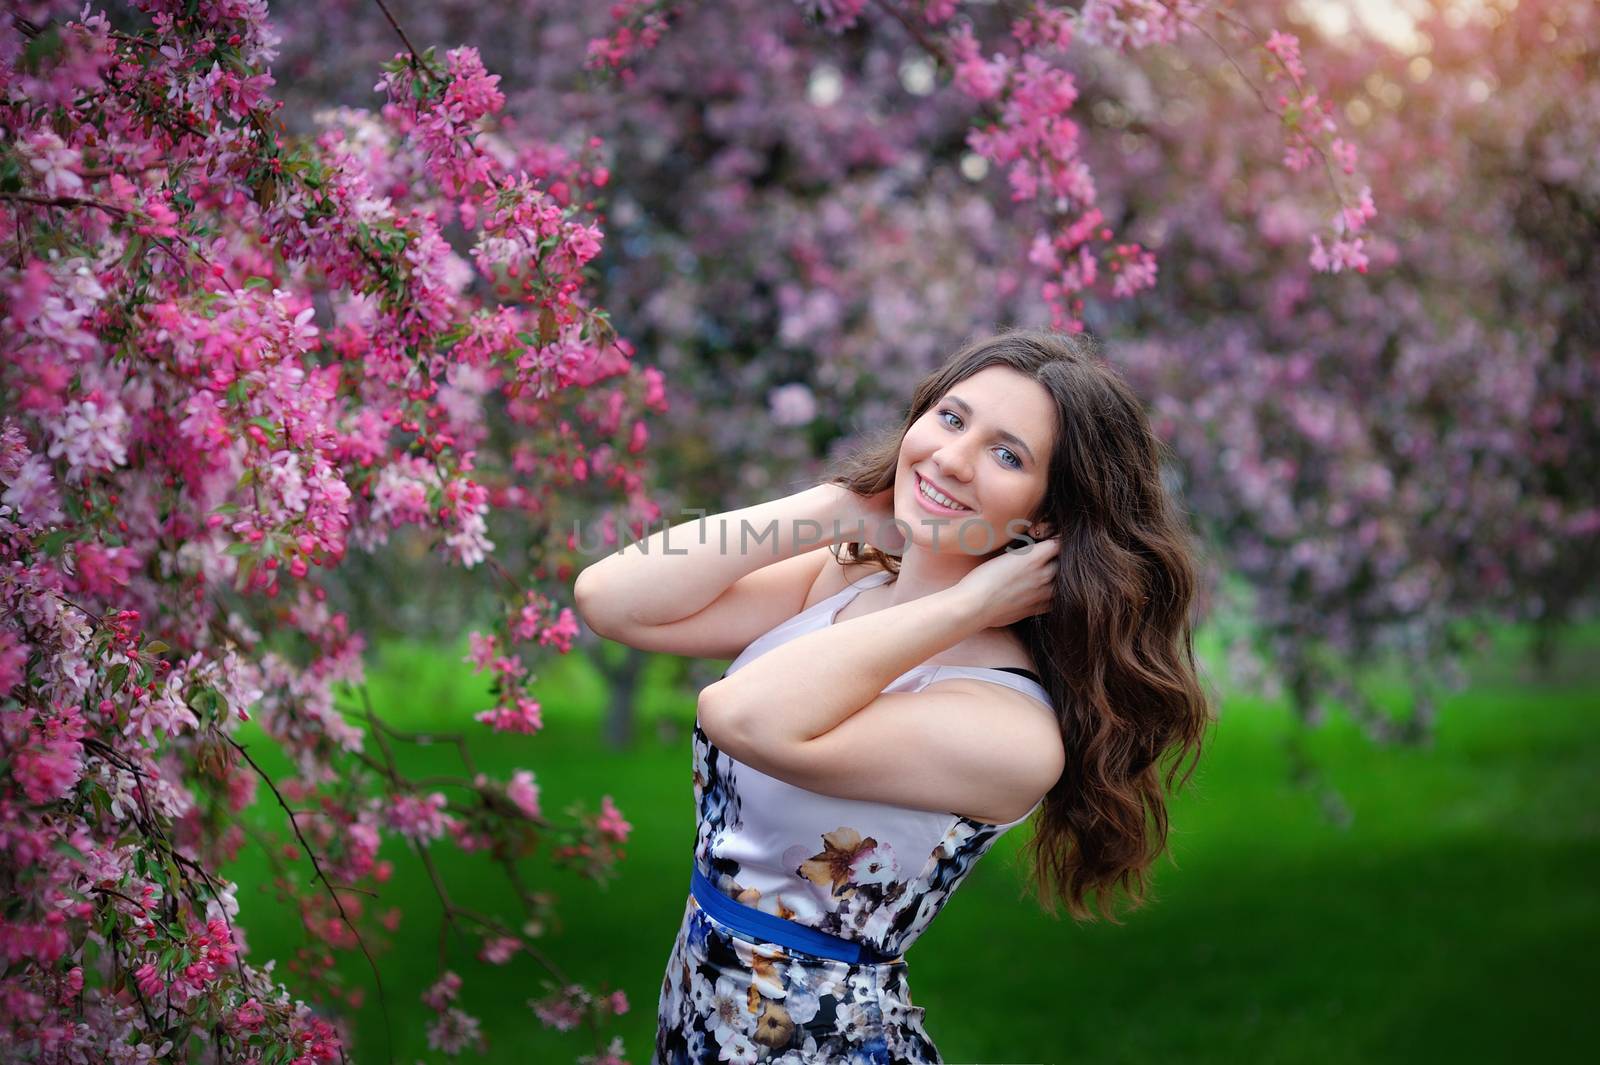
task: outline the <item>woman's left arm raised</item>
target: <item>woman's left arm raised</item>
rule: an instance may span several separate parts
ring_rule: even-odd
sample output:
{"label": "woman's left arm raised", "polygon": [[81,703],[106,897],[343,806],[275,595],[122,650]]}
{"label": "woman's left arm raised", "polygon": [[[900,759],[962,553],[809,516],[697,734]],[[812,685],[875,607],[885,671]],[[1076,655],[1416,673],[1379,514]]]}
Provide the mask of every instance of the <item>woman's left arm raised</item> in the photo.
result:
{"label": "woman's left arm raised", "polygon": [[1007,812],[1025,811],[1062,771],[1062,753],[1055,721],[1030,697],[981,681],[949,680],[915,693],[885,693],[883,689],[899,676],[975,632],[1046,610],[1053,585],[1058,541],[1048,540],[987,560],[950,588],[800,635],[774,648],[702,690],[699,706],[700,725],[715,746],[748,765],[794,785],[825,794],[934,810],[952,810],[997,821],[1011,820]]}

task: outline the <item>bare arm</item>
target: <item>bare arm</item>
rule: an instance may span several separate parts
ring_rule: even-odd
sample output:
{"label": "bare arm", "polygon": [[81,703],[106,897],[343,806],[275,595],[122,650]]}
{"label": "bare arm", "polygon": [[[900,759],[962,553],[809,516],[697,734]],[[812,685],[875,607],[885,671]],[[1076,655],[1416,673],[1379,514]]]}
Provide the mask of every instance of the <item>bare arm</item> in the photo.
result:
{"label": "bare arm", "polygon": [[573,592],[581,615],[599,633],[665,625],[698,614],[743,578],[764,567],[832,543],[856,538],[858,496],[838,484],[821,484],[781,498],[671,526],[591,564],[580,573]]}
{"label": "bare arm", "polygon": [[968,588],[957,585],[862,616],[807,632],[783,643],[702,690],[698,708],[701,722],[714,743],[725,729],[750,747],[771,750],[795,747],[825,734],[875,699],[895,678],[988,625],[982,602],[975,601]]}
{"label": "bare arm", "polygon": [[1055,710],[1009,688],[985,681],[942,681],[915,692],[884,692],[897,677],[976,632],[1041,612],[1050,603],[1060,544],[1055,539],[1016,554],[1004,554],[981,564],[955,585],[851,619],[807,631],[776,645],[701,691],[697,719],[712,744],[736,760],[793,785],[824,794],[935,811],[951,811],[994,823],[1007,823],[1024,815],[1059,779],[1066,761]]}

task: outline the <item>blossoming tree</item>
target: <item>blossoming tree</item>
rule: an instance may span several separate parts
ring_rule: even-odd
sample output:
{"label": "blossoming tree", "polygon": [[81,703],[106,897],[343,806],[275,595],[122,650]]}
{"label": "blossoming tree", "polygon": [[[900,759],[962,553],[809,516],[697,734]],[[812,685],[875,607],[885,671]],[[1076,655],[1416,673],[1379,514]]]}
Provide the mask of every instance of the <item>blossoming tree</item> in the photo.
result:
{"label": "blossoming tree", "polygon": [[[552,529],[585,500],[620,500],[638,523],[654,517],[640,478],[646,408],[664,409],[660,373],[633,367],[630,348],[586,297],[583,273],[602,236],[571,197],[478,143],[477,126],[504,101],[473,51],[404,53],[381,73],[382,113],[351,115],[313,141],[284,138],[267,70],[277,39],[260,4],[145,4],[137,28],[55,3],[22,4],[4,34],[0,222],[5,243],[0,516],[4,875],[10,903],[0,923],[6,1044],[32,1055],[182,1056],[201,1038],[223,1059],[337,1060],[343,1037],[243,955],[235,888],[213,874],[245,841],[235,818],[265,782],[316,872],[304,915],[328,950],[363,949],[361,900],[389,875],[376,851],[388,832],[412,842],[422,856],[440,839],[493,855],[509,872],[540,836],[554,837],[557,859],[603,877],[629,828],[608,798],[571,824],[547,818],[531,771],[494,781],[465,767],[469,801],[451,804],[397,772],[391,745],[408,740],[362,700],[362,640],[329,605],[320,578],[354,547],[373,551],[402,526],[427,530],[443,554],[464,569],[490,562],[509,588],[502,623],[474,639],[473,664],[492,675],[497,702],[478,716],[488,729],[530,734],[542,725],[521,649],[569,646],[577,627],[554,590],[572,563],[551,552],[544,588],[492,562],[490,504]],[[441,893],[447,921],[469,926],[497,961],[528,945],[513,919],[464,913]],[[493,400],[526,431],[513,453],[479,457],[483,407]],[[236,735],[251,720],[294,761],[295,775],[278,785]],[[449,972],[427,999],[440,1010],[436,1043],[467,1042],[474,1022],[453,1006]],[[547,1008],[570,1012],[580,998],[589,1023],[626,1002],[570,985],[547,959],[562,988]],[[567,188],[605,180],[589,162],[573,162]],[[444,236],[450,223],[469,234],[465,259]],[[545,896],[521,892],[534,917]]]}

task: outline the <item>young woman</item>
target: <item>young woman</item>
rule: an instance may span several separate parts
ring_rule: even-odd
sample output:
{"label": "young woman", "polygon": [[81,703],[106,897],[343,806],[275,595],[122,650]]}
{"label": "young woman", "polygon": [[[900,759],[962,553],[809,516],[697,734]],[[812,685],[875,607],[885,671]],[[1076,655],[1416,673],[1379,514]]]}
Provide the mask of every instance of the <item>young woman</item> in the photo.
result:
{"label": "young woman", "polygon": [[642,649],[734,661],[700,696],[692,743],[697,830],[686,910],[662,983],[654,1062],[940,1062],[920,1009],[912,1004],[904,955],[998,837],[1039,811],[1030,848],[1034,885],[1052,915],[1058,898],[1080,919],[1121,889],[1135,906],[1143,899],[1145,871],[1166,846],[1165,798],[1187,753],[1197,757],[1211,710],[1194,666],[1190,612],[1196,581],[1193,547],[1160,477],[1160,446],[1137,399],[1084,338],[1015,330],[967,346],[917,387],[904,424],[851,458],[831,480],[796,494],[668,529],[586,568],[576,584],[577,609],[596,633]]}

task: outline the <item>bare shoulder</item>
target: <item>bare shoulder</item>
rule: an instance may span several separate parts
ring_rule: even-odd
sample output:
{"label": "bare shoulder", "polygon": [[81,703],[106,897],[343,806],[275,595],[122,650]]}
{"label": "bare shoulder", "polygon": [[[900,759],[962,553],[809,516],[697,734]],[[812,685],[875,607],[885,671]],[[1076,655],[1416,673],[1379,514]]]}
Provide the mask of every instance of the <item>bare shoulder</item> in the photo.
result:
{"label": "bare shoulder", "polygon": [[[937,681],[922,688],[923,692],[969,696],[984,716],[984,745],[991,748],[991,757],[1008,768],[1003,786],[1009,793],[1020,789],[1027,797],[1025,810],[1055,786],[1066,767],[1066,752],[1059,722],[1053,710],[1033,697],[1001,684],[968,677],[958,677]],[[1002,824],[1022,815],[984,816],[968,813],[974,820]],[[1005,808],[996,804],[988,809]]]}
{"label": "bare shoulder", "polygon": [[1046,761],[1053,761],[1055,755],[1064,755],[1058,716],[1053,708],[1031,695],[999,682],[968,676],[943,678],[923,687],[922,691],[939,692],[956,692],[971,696],[996,714],[996,719],[1005,722],[1005,729],[997,729],[998,736],[1036,750],[1041,746],[1053,749]]}
{"label": "bare shoulder", "polygon": [[937,680],[924,686],[921,691],[962,693],[981,701],[1003,715],[1012,728],[1007,731],[1024,730],[1035,740],[1041,734],[1053,737],[1058,741],[1060,736],[1058,719],[1054,709],[1033,696],[1002,683],[969,676],[956,676]]}

